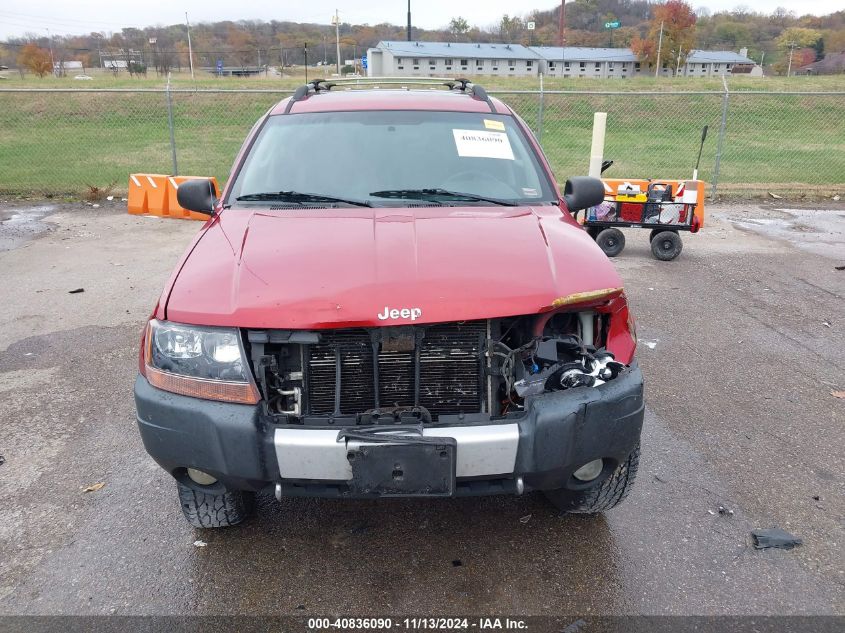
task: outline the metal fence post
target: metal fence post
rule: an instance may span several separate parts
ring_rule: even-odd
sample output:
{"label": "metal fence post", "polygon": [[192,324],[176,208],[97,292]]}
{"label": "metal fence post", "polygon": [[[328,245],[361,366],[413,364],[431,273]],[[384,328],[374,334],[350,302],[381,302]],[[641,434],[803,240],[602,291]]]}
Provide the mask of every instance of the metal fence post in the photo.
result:
{"label": "metal fence post", "polygon": [[541,72],[539,76],[540,80],[538,105],[537,126],[537,135],[538,141],[542,148],[543,126],[544,102],[543,74]]}
{"label": "metal fence post", "polygon": [[713,176],[711,195],[711,200],[716,198],[719,174],[725,134],[726,128],[727,114],[729,102],[729,90],[724,74],[722,77],[724,88],[722,107],[721,120]]}
{"label": "metal fence post", "polygon": [[168,73],[168,80],[166,86],[166,95],[170,143],[172,159],[172,175],[178,175],[177,157],[176,150],[173,115],[172,96],[170,84],[170,76]]}

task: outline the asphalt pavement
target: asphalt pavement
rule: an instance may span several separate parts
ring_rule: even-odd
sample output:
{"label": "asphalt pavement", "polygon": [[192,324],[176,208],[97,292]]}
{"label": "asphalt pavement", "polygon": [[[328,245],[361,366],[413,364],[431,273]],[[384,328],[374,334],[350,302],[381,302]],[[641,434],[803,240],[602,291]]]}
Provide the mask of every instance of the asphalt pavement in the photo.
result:
{"label": "asphalt pavement", "polygon": [[[145,453],[136,429],[132,396],[141,326],[198,223],[128,216],[121,205],[29,204],[0,203],[0,501],[0,614],[474,614],[845,614],[845,400],[832,395],[845,389],[845,269],[845,206],[818,213],[794,213],[754,204],[712,208],[704,231],[685,236],[681,258],[668,264],[651,258],[646,231],[627,231],[627,247],[616,260],[638,323],[639,359],[646,380],[647,407],[640,472],[632,495],[619,507],[599,517],[557,517],[540,495],[434,500],[350,501],[291,499],[278,503],[269,492],[260,496],[257,515],[240,528],[197,532],[182,519],[173,482]],[[750,530],[778,526],[804,539],[794,550],[754,550]]]}

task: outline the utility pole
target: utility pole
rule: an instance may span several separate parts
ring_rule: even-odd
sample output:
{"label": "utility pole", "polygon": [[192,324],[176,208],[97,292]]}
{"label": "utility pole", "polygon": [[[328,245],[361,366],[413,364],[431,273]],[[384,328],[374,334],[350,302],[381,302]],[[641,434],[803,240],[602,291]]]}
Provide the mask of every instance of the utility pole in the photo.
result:
{"label": "utility pole", "polygon": [[101,42],[102,34],[100,33],[93,34],[97,41],[98,50],[99,64],[100,68],[103,69],[103,64],[101,48]]}
{"label": "utility pole", "polygon": [[189,63],[191,75],[192,80],[194,80],[194,71],[192,53],[192,48],[190,30],[190,26],[188,18],[188,14],[189,13],[185,12],[186,19],[187,33],[189,49]]}
{"label": "utility pole", "polygon": [[564,39],[563,34],[565,10],[565,0],[561,0],[561,9],[559,13],[559,25],[558,42],[559,46],[564,47]]}
{"label": "utility pole", "polygon": [[787,77],[791,77],[791,70],[795,45],[795,43],[793,40],[790,44],[790,52],[788,66],[788,70]]}
{"label": "utility pole", "polygon": [[412,39],[412,32],[411,9],[411,0],[408,0],[407,23],[407,27],[406,32],[407,40],[409,43]]}
{"label": "utility pole", "polygon": [[560,72],[562,77],[564,76],[565,62],[565,0],[561,0],[561,9],[559,13],[559,35],[558,40],[561,47],[561,68]]}
{"label": "utility pole", "polygon": [[664,23],[662,20],[660,30],[658,47],[657,54],[655,75],[656,79],[659,75],[659,73],[661,66],[661,62],[660,64],[661,59],[662,39],[663,33]]}
{"label": "utility pole", "polygon": [[679,46],[676,68],[676,77],[679,73],[680,63],[682,51],[682,47]]}
{"label": "utility pole", "polygon": [[56,71],[53,53],[53,42],[49,27],[47,30],[49,42],[49,46],[51,62],[51,73],[55,76]]}
{"label": "utility pole", "polygon": [[304,46],[305,74],[305,82],[307,85],[308,81],[308,53],[307,42],[304,42]]}
{"label": "utility pole", "polygon": [[340,61],[340,54],[339,31],[339,26],[340,22],[339,19],[338,10],[336,9],[335,15],[333,18],[333,22],[336,27],[336,48],[337,62],[336,67],[338,76],[340,76],[340,68],[341,70]]}

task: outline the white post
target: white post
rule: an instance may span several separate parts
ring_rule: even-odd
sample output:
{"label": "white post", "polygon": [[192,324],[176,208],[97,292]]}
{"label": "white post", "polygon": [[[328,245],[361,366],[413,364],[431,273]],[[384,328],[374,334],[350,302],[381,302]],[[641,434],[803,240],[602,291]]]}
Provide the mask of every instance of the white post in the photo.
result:
{"label": "white post", "polygon": [[657,54],[656,63],[655,77],[657,78],[659,75],[661,64],[660,57],[661,59],[662,39],[664,23],[662,20],[661,24],[659,38]]}
{"label": "white post", "polygon": [[603,112],[596,112],[594,115],[594,120],[590,158],[588,175],[597,178],[601,177],[601,169],[605,139],[607,113]]}
{"label": "white post", "polygon": [[192,81],[194,78],[194,73],[192,53],[192,48],[190,32],[190,26],[188,18],[188,14],[189,13],[185,12],[186,19],[187,31],[189,50],[189,63]]}
{"label": "white post", "polygon": [[336,28],[336,44],[337,66],[337,73],[339,77],[341,73],[340,51],[339,36],[339,19],[338,10],[336,9],[335,19],[334,20]]}

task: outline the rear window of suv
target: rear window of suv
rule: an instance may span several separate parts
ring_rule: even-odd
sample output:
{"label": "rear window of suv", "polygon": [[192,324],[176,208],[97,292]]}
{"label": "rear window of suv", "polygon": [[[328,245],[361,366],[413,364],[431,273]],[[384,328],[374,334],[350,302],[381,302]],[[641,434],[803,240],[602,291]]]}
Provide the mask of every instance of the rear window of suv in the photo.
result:
{"label": "rear window of suv", "polygon": [[555,195],[535,152],[515,120],[509,115],[432,111],[349,111],[272,116],[268,119],[249,151],[237,175],[227,203],[241,196],[268,192],[291,191],[369,201],[378,206],[405,206],[402,201],[373,197],[374,191],[437,188],[511,201],[515,205],[554,202]]}

